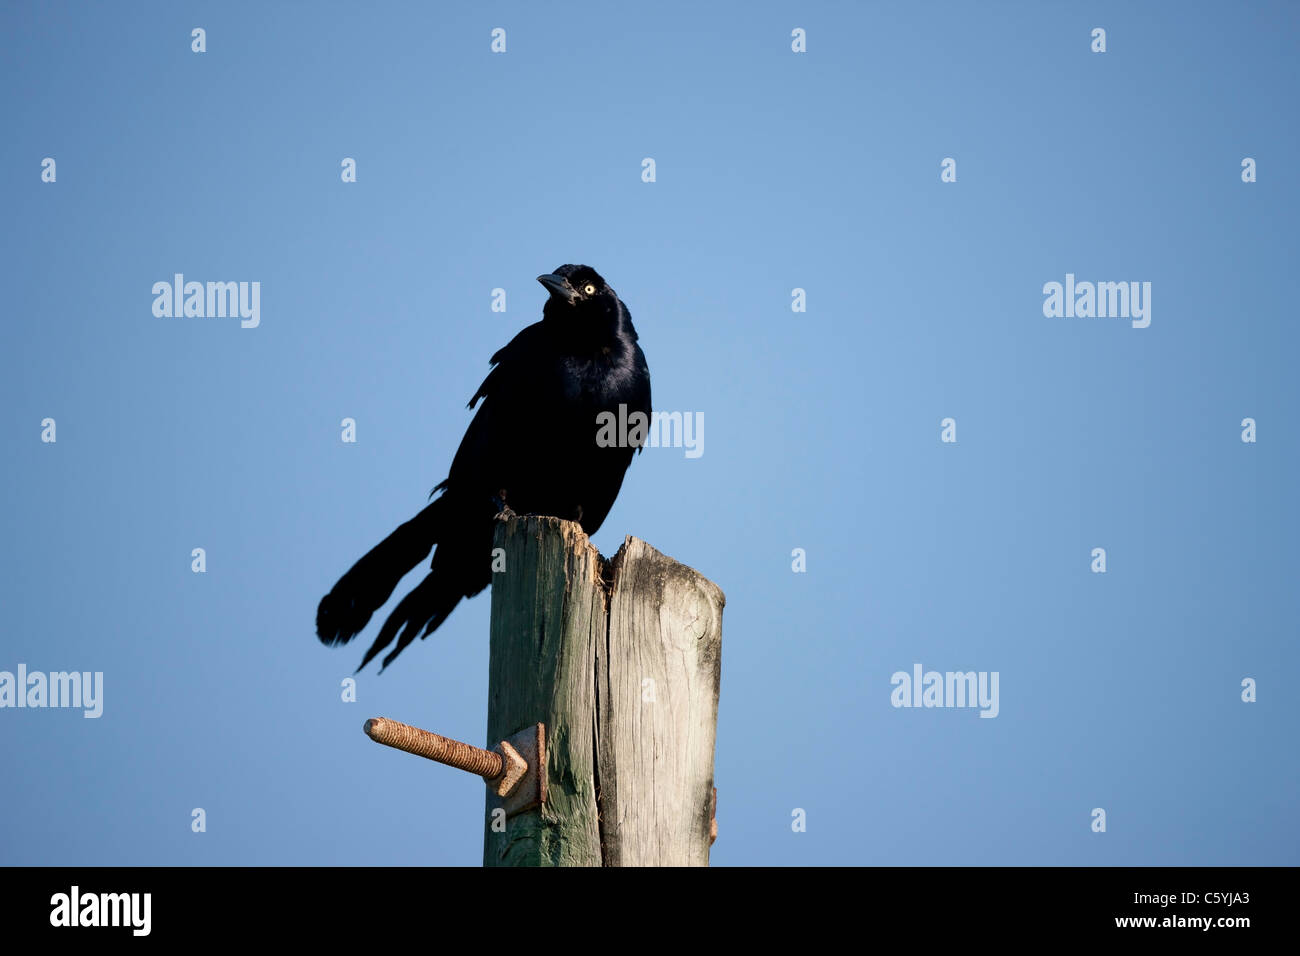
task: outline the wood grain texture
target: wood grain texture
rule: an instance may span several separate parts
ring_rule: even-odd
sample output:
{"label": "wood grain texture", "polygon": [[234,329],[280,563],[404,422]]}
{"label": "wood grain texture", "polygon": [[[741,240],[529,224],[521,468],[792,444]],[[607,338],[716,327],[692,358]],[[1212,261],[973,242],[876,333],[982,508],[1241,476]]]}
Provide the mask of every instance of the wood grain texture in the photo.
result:
{"label": "wood grain texture", "polygon": [[630,536],[615,558],[605,563],[576,524],[552,517],[514,517],[498,523],[495,546],[505,549],[506,569],[493,575],[488,740],[493,743],[539,720],[547,725],[548,800],[544,807],[509,817],[503,833],[491,826],[500,799],[489,793],[484,865],[708,865],[714,749],[720,676],[722,592],[714,583]]}
{"label": "wood grain texture", "polygon": [[642,540],[629,536],[612,562],[613,578],[607,642],[597,649],[599,747],[597,773],[602,820],[603,859],[607,866],[706,866],[709,860],[715,735],[720,684],[721,631],[724,594],[712,581],[661,553]]}
{"label": "wood grain texture", "polygon": [[536,722],[546,723],[549,800],[544,807],[508,818],[503,833],[493,828],[493,811],[501,806],[501,798],[488,792],[484,853],[484,866],[599,866],[602,862],[594,781],[596,704],[594,680],[596,639],[608,629],[600,556],[576,523],[547,517],[521,517],[498,522],[494,546],[505,549],[505,569],[493,574],[489,680],[488,741],[496,742]]}

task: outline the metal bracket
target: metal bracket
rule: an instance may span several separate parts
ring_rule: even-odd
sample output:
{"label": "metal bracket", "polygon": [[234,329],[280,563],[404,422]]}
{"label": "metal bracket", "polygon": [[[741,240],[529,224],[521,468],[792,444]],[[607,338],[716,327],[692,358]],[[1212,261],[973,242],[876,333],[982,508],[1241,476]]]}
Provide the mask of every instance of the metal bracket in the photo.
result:
{"label": "metal bracket", "polygon": [[494,749],[505,756],[508,764],[514,763],[506,753],[513,754],[515,759],[523,763],[522,773],[510,783],[511,772],[509,768],[498,784],[488,783],[499,798],[508,818],[546,803],[547,784],[545,725],[538,723],[515,734],[503,741]]}

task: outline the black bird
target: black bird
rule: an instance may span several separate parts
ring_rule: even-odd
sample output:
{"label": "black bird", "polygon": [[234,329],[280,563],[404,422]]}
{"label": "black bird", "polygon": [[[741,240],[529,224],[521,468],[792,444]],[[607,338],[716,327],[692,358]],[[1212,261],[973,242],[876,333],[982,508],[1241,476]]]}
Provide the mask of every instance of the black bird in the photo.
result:
{"label": "black bird", "polygon": [[360,559],[319,603],[316,621],[318,638],[331,647],[351,641],[387,600],[401,578],[435,549],[430,574],[392,610],[357,671],[397,638],[397,646],[383,658],[381,670],[418,636],[424,637],[441,625],[461,598],[476,595],[490,584],[494,516],[504,511],[555,516],[579,522],[588,535],[596,533],[612,506],[634,453],[645,440],[645,429],[614,446],[598,441],[598,414],[606,412],[651,415],[650,373],[627,308],[601,276],[588,266],[569,264],[537,278],[549,292],[541,321],[524,329],[490,358],[492,369],[467,406],[472,408],[482,400],[454,457],[446,479],[433,489],[439,496]]}

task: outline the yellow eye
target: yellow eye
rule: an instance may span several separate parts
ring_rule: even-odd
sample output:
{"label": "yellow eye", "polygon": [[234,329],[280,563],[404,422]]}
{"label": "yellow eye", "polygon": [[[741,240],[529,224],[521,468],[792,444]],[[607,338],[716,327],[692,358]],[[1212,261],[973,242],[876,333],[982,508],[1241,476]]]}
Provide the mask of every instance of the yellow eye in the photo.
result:
{"label": "yellow eye", "polygon": [[597,288],[592,284],[587,284],[584,289],[585,294],[590,295],[594,294]]}

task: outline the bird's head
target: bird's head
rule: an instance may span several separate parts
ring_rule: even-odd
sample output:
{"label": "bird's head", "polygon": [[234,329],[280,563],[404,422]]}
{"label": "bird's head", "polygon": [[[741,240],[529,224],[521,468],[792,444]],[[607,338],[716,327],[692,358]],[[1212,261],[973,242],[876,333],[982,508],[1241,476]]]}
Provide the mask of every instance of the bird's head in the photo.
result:
{"label": "bird's head", "polygon": [[567,264],[537,278],[548,291],[549,297],[543,309],[544,318],[573,329],[584,328],[617,327],[626,316],[627,310],[614,291],[594,269],[585,265]]}

